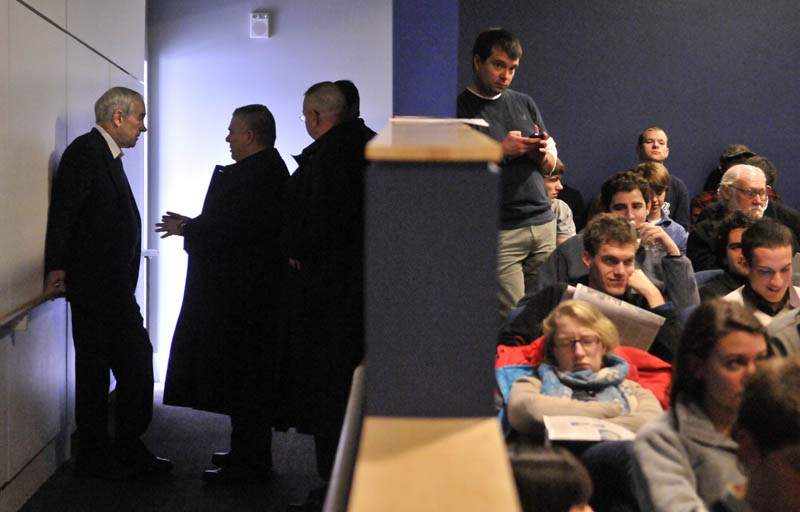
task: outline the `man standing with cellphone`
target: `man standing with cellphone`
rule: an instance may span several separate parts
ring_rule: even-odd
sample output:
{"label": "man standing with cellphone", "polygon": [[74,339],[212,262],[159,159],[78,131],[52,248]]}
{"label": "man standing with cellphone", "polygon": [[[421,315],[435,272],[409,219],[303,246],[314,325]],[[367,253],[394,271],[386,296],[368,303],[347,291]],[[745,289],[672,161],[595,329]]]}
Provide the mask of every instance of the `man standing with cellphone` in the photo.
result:
{"label": "man standing with cellphone", "polygon": [[525,293],[526,284],[531,282],[541,264],[556,247],[556,222],[542,178],[554,171],[557,155],[554,141],[547,133],[541,115],[532,97],[508,88],[519,64],[522,53],[521,43],[515,35],[505,29],[490,29],[478,35],[473,48],[473,79],[457,99],[457,116],[463,118],[482,118],[489,123],[488,128],[477,128],[502,144],[504,158],[501,164],[502,199],[497,264],[500,323]]}

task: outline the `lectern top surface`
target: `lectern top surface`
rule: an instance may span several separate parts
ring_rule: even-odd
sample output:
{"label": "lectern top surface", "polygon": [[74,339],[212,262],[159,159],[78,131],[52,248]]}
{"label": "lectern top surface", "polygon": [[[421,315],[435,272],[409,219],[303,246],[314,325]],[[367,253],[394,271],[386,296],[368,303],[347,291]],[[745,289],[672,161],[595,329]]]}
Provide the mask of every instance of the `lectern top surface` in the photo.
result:
{"label": "lectern top surface", "polygon": [[489,137],[456,120],[425,119],[411,120],[401,118],[386,125],[373,140],[369,142],[366,148],[366,157],[370,160],[440,162],[500,162],[503,157],[501,145]]}

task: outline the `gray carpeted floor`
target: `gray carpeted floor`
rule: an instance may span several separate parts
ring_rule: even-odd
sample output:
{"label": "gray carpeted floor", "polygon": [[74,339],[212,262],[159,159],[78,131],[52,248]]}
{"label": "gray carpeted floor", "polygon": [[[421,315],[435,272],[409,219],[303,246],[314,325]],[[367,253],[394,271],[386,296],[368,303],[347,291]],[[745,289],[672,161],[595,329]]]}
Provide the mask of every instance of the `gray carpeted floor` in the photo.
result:
{"label": "gray carpeted floor", "polygon": [[171,459],[175,465],[172,473],[164,478],[151,478],[128,482],[109,482],[97,479],[78,478],[74,475],[71,462],[66,464],[42,486],[20,512],[125,511],[283,511],[288,503],[302,501],[309,490],[323,484],[316,474],[312,437],[293,433],[274,432],[273,439],[274,476],[268,484],[205,485],[200,478],[203,470],[211,467],[210,458],[212,452],[227,450],[230,425],[228,417],[220,415],[161,405],[161,393],[157,391],[153,421],[144,438],[146,444],[155,454]]}

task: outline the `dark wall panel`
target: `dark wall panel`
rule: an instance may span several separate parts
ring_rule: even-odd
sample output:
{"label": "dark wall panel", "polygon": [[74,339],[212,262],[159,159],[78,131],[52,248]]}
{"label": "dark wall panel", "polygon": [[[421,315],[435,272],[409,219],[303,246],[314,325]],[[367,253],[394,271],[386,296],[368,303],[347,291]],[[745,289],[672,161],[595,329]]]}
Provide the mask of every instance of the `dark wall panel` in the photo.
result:
{"label": "dark wall panel", "polygon": [[452,117],[455,113],[455,97],[458,90],[457,73],[458,65],[456,57],[458,53],[458,0],[399,0],[393,2],[393,114],[398,115],[424,115],[442,117]]}

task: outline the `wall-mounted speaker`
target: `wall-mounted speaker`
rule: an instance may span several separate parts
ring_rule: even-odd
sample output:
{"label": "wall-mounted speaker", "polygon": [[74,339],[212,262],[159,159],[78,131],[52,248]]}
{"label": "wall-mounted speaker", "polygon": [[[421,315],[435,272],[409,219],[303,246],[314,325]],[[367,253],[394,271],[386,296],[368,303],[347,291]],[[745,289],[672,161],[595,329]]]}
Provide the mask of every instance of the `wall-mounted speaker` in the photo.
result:
{"label": "wall-mounted speaker", "polygon": [[249,14],[250,28],[250,38],[269,38],[269,13],[265,12],[253,12]]}

